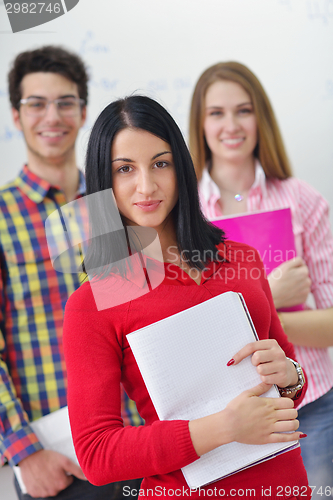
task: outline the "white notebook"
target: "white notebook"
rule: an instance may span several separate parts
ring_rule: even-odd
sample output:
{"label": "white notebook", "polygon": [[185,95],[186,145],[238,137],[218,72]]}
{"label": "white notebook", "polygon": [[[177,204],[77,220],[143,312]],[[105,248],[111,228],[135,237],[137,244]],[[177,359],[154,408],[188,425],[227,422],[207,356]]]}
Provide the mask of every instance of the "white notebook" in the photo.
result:
{"label": "white notebook", "polygon": [[[227,367],[227,363],[244,345],[258,339],[242,295],[234,292],[227,292],[181,312],[129,334],[127,338],[152,401],[160,420],[184,419],[189,420],[206,416],[222,410],[238,394],[259,384],[261,380],[249,357],[237,365]],[[256,464],[299,445],[297,441],[286,443],[276,443],[264,445],[250,445],[233,442],[222,446],[202,456],[196,461],[182,469],[187,484],[192,488],[197,488]],[[278,390],[274,385],[264,397],[280,397]]]}
{"label": "white notebook", "polygon": [[[31,427],[37,436],[38,439],[45,449],[56,451],[68,457],[74,462],[78,464],[71,433],[68,412],[68,408],[67,406],[60,409],[30,423]],[[21,471],[19,466],[14,466],[13,469],[23,494],[27,493],[25,485],[22,479]]]}

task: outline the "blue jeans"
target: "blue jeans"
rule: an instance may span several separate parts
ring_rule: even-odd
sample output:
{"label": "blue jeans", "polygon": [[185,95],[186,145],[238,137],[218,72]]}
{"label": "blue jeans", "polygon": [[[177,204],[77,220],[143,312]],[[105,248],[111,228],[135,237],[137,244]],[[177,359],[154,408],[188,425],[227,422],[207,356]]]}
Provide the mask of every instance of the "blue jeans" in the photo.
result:
{"label": "blue jeans", "polygon": [[329,392],[315,401],[301,408],[298,413],[298,417],[300,424],[299,431],[308,434],[306,438],[300,440],[302,458],[308,475],[309,484],[313,490],[312,500],[318,499],[322,500],[333,497],[333,402],[333,388]]}
{"label": "blue jeans", "polygon": [[[74,477],[74,481],[71,485],[54,497],[49,497],[46,499],[36,499],[27,494],[22,494],[19,486],[15,478],[15,486],[19,500],[121,500],[124,498],[128,498],[128,493],[123,497],[123,486],[130,486],[131,489],[139,491],[141,479],[131,480],[113,483],[106,485],[97,487],[86,481],[80,480]],[[138,496],[130,495],[131,500],[135,499]],[[124,491],[128,492],[129,488]]]}

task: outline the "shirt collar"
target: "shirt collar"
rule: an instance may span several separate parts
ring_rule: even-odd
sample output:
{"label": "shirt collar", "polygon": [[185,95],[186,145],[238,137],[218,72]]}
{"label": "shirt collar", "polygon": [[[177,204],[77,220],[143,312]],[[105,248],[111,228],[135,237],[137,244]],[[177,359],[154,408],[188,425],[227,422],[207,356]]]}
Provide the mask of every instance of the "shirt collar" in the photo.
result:
{"label": "shirt collar", "polygon": [[[221,197],[219,188],[218,187],[211,177],[208,171],[208,168],[206,167],[203,172],[202,176],[199,182],[200,189],[204,200],[207,205],[211,200],[214,197],[216,201]],[[267,196],[266,180],[266,176],[262,167],[258,159],[255,163],[255,179],[250,189],[250,191],[257,189],[261,191],[263,198]]]}
{"label": "shirt collar", "polygon": [[267,196],[266,177],[265,173],[259,161],[260,160],[256,160],[255,167],[255,179],[250,189],[250,191],[255,189],[258,188],[261,192],[264,198],[265,197]]}
{"label": "shirt collar", "polygon": [[[21,171],[15,181],[15,185],[35,203],[40,203],[45,198],[49,191],[52,187],[60,191],[60,188],[56,186],[52,186],[49,182],[41,178],[37,175],[30,171],[27,165],[25,165]],[[76,195],[83,195],[86,190],[86,186],[85,179],[83,174],[79,169],[79,187]]]}
{"label": "shirt collar", "polygon": [[208,171],[208,167],[204,168],[202,176],[199,183],[202,194],[205,202],[208,204],[212,197],[216,198],[217,201],[220,197],[220,191],[217,185],[213,180],[210,175]]}

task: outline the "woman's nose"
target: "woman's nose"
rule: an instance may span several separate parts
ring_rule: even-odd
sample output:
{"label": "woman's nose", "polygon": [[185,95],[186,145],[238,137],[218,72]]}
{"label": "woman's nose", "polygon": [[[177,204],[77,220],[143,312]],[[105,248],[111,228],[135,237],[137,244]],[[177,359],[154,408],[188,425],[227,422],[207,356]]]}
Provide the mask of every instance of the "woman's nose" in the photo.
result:
{"label": "woman's nose", "polygon": [[138,177],[137,189],[140,193],[145,195],[148,196],[152,194],[156,189],[156,184],[154,180],[153,173],[151,172],[140,172],[140,173]]}
{"label": "woman's nose", "polygon": [[239,125],[237,117],[232,113],[226,115],[224,122],[224,129],[229,132],[233,132],[239,129]]}

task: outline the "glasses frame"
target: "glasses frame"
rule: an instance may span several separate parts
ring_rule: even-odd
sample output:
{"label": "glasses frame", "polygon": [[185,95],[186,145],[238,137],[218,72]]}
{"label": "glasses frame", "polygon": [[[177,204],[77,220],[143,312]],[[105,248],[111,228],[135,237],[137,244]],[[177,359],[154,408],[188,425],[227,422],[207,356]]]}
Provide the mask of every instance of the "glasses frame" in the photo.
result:
{"label": "glasses frame", "polygon": [[[58,103],[67,99],[65,98],[58,98],[51,100],[47,99],[43,97],[29,97],[20,100],[19,103],[20,106],[29,103],[33,99],[40,100],[40,102],[45,102],[46,104],[45,109],[42,111],[35,113],[37,114],[31,113],[26,113],[30,116],[43,116],[46,114],[50,104],[54,103],[56,107],[56,109],[60,116],[77,116],[77,113],[66,115],[66,111],[64,115],[62,111],[59,107]],[[85,100],[81,98],[72,96],[74,97],[70,97],[70,99],[72,99],[76,101],[79,105],[81,109],[82,111],[82,109],[86,104]]]}

